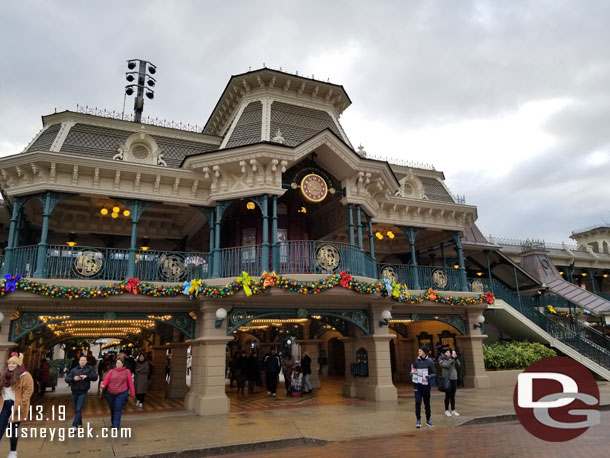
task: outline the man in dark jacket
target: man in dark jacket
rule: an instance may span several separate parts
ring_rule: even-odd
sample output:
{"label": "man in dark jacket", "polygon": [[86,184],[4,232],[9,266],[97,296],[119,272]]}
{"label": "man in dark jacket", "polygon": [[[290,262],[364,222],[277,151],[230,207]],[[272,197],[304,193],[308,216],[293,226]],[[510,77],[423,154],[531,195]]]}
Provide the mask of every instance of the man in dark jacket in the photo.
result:
{"label": "man in dark jacket", "polygon": [[312,361],[307,352],[303,352],[303,355],[301,361],[301,366],[303,374],[303,392],[308,394],[312,392],[312,387],[309,381],[310,376],[312,372],[311,367],[311,363]]}
{"label": "man in dark jacket", "polygon": [[88,365],[86,355],[81,355],[77,366],[70,370],[66,377],[66,382],[71,385],[72,398],[75,414],[72,427],[82,427],[82,411],[85,401],[87,393],[90,388],[90,382],[96,381],[98,376],[94,368]]}
{"label": "man in dark jacket", "polygon": [[272,348],[270,353],[266,355],[263,362],[265,371],[266,379],[266,383],[268,394],[275,397],[277,388],[278,381],[278,377],[280,372],[281,366],[281,362],[280,358],[277,354],[277,348]]}
{"label": "man in dark jacket", "polygon": [[416,425],[417,429],[421,427],[421,403],[423,399],[425,407],[426,419],[426,425],[430,427],[434,426],[431,421],[430,394],[430,386],[429,382],[436,376],[436,369],[434,361],[428,357],[428,350],[426,346],[420,346],[418,352],[418,356],[415,360],[411,368],[412,379],[414,388],[415,400],[415,411],[417,420]]}

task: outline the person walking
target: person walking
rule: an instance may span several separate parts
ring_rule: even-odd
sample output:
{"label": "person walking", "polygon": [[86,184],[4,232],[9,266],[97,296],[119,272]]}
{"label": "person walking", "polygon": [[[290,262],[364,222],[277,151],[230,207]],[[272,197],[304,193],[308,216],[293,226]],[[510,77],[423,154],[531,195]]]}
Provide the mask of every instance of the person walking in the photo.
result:
{"label": "person walking", "polygon": [[79,364],[68,372],[65,380],[70,385],[72,393],[72,400],[75,414],[72,424],[72,428],[82,427],[82,411],[86,398],[87,393],[90,388],[90,382],[94,382],[99,378],[94,368],[88,364],[87,356],[83,355],[79,359]]}
{"label": "person walking", "polygon": [[149,362],[147,361],[144,353],[140,353],[136,362],[134,381],[136,397],[136,406],[142,408],[152,375],[152,368]]}
{"label": "person walking", "polygon": [[252,352],[247,360],[246,372],[246,376],[248,381],[248,390],[249,394],[254,394],[254,388],[260,375],[260,366],[257,354],[256,352]]}
{"label": "person walking", "polygon": [[135,397],[135,389],[133,384],[131,372],[125,367],[121,359],[117,359],[115,368],[109,371],[101,384],[102,389],[107,387],[106,399],[110,409],[111,415],[111,423],[113,428],[120,428],[122,409],[126,402],[129,395]]}
{"label": "person walking", "polygon": [[248,359],[245,351],[241,351],[240,355],[237,361],[237,393],[244,395],[245,382],[247,377]]}
{"label": "person walking", "polygon": [[281,368],[281,362],[279,357],[277,354],[277,349],[273,347],[270,353],[265,356],[264,363],[266,382],[267,389],[268,391],[268,395],[275,397],[276,395],[278,380],[279,373]]}
{"label": "person walking", "polygon": [[[457,353],[449,348],[443,348],[441,355],[439,357],[439,364],[441,368],[441,376],[450,380],[450,390],[445,392],[445,398],[444,402],[445,406],[445,415],[449,417],[452,416],[459,416],[459,413],[455,409],[455,396],[457,388],[458,378],[458,369],[461,364],[458,358]],[[449,410],[449,406],[451,406],[451,411]]]}
{"label": "person walking", "polygon": [[293,369],[293,364],[292,357],[290,353],[286,352],[283,356],[281,362],[282,372],[283,372],[286,391],[287,396],[291,395],[290,394],[291,388],[291,376]]}
{"label": "person walking", "polygon": [[431,421],[430,394],[430,380],[436,376],[436,370],[434,361],[428,357],[428,350],[426,346],[420,346],[418,350],[418,356],[411,367],[412,382],[414,387],[415,401],[416,428],[421,428],[421,404],[423,400],[425,406],[426,424],[429,428],[434,426]]}
{"label": "person walking", "polygon": [[26,421],[30,406],[30,400],[34,390],[34,384],[32,376],[26,370],[23,364],[23,354],[12,353],[7,364],[7,369],[4,373],[4,382],[0,398],[0,402],[2,406],[0,413],[0,439],[3,437],[7,427],[11,427],[10,436],[10,452],[7,458],[17,458],[17,445],[19,434],[18,429],[21,421]]}
{"label": "person walking", "polygon": [[39,392],[40,396],[44,396],[49,379],[50,375],[50,366],[46,359],[47,358],[42,358],[38,370],[37,379],[39,383]]}
{"label": "person walking", "polygon": [[308,394],[312,393],[313,389],[310,383],[309,379],[312,372],[311,367],[311,363],[312,361],[307,352],[303,352],[303,356],[300,363],[303,375],[303,392]]}

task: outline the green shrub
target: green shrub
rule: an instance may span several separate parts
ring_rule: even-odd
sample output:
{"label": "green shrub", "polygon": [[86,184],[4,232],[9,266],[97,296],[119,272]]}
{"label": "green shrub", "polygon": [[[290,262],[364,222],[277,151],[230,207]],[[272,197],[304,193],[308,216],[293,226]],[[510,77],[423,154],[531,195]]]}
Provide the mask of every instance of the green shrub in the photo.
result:
{"label": "green shrub", "polygon": [[486,369],[524,369],[540,359],[551,356],[556,356],[556,352],[552,349],[546,347],[540,343],[530,342],[501,342],[490,345],[483,345],[484,361]]}

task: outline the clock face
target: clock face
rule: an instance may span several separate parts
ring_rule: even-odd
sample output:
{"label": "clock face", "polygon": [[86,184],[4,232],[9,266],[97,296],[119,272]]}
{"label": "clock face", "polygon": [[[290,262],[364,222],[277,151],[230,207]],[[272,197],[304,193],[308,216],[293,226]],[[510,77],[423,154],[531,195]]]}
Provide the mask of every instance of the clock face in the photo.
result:
{"label": "clock face", "polygon": [[302,178],[301,185],[301,191],[303,195],[308,201],[316,203],[323,201],[326,197],[328,193],[328,188],[327,184],[323,178],[316,174],[309,174]]}

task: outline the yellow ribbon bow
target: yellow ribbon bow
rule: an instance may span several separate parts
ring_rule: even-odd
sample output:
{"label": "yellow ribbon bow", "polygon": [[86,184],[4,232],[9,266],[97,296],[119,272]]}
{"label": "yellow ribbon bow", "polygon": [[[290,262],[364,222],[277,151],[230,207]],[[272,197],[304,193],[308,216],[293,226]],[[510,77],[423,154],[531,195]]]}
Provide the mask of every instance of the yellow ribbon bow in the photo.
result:
{"label": "yellow ribbon bow", "polygon": [[277,275],[276,275],[275,271],[268,273],[265,270],[262,275],[263,283],[263,287],[266,288],[275,286],[276,282]]}
{"label": "yellow ribbon bow", "polygon": [[250,277],[248,273],[244,271],[242,271],[242,276],[236,278],[236,283],[241,284],[245,293],[248,297],[252,295],[252,291],[250,287],[251,284],[254,280]]}
{"label": "yellow ribbon bow", "polygon": [[392,296],[395,297],[400,297],[400,284],[393,282],[392,285],[393,289],[392,290]]}
{"label": "yellow ribbon bow", "polygon": [[202,279],[195,280],[195,279],[191,281],[190,287],[188,291],[189,295],[193,295],[197,297],[201,288],[202,283]]}

